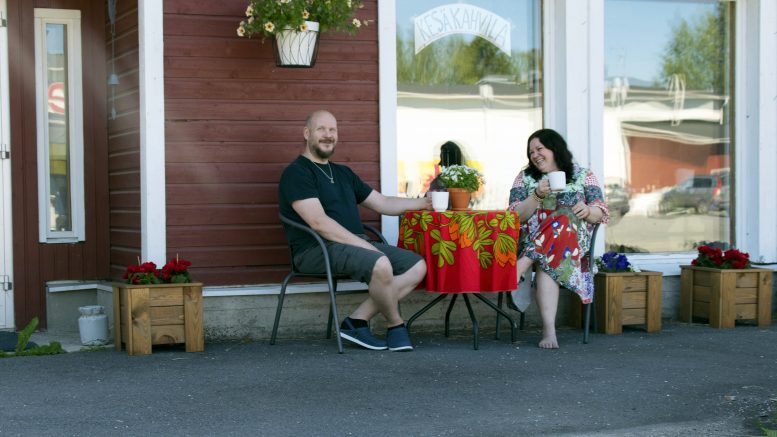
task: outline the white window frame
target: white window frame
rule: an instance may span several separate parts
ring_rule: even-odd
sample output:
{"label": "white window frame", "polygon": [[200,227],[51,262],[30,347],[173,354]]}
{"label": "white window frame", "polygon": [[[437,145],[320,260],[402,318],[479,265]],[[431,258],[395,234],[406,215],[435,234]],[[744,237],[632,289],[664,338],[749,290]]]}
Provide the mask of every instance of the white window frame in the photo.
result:
{"label": "white window frame", "polygon": [[[81,38],[81,11],[75,10],[36,8],[34,14],[37,140],[39,232],[39,242],[44,243],[71,243],[85,240],[84,164],[83,105]],[[50,185],[48,93],[47,89],[46,28],[47,24],[60,24],[66,26],[67,80],[68,99],[66,103],[69,124],[68,131],[70,194],[71,231],[52,231],[50,220]]]}

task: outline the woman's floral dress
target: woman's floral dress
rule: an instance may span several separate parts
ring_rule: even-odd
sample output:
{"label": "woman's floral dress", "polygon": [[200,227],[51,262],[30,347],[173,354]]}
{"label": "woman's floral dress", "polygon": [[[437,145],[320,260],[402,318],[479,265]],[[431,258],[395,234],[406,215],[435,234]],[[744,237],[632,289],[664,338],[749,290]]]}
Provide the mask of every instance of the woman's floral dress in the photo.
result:
{"label": "woman's floral dress", "polygon": [[[568,183],[563,191],[550,193],[528,220],[522,223],[519,241],[519,257],[526,256],[538,262],[541,268],[563,287],[573,291],[579,295],[583,303],[591,303],[593,295],[593,275],[589,268],[589,260],[583,258],[590,246],[591,233],[594,225],[577,218],[570,208],[580,201],[584,201],[587,205],[599,207],[604,212],[601,223],[607,223],[610,215],[597,179],[591,171],[574,164],[573,181]],[[514,210],[519,202],[525,200],[539,183],[522,170],[516,178],[510,192],[509,209]]]}

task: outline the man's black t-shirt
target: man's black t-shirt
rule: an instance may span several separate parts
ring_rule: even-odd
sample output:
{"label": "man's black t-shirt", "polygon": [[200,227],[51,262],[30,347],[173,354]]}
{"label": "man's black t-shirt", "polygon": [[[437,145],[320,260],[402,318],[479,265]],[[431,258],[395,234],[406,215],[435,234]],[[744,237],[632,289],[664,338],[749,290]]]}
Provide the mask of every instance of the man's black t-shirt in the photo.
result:
{"label": "man's black t-shirt", "polygon": [[[280,212],[285,216],[304,225],[304,220],[295,212],[291,205],[294,201],[312,198],[319,198],[326,214],[348,230],[355,234],[363,234],[364,231],[357,206],[366,199],[372,191],[371,187],[360,179],[350,168],[330,162],[329,165],[320,165],[301,155],[287,167],[281,177],[279,185],[279,202]],[[293,252],[298,253],[316,244],[314,239],[307,234],[289,226],[285,226],[285,231]],[[333,178],[333,184],[329,178],[330,173]]]}

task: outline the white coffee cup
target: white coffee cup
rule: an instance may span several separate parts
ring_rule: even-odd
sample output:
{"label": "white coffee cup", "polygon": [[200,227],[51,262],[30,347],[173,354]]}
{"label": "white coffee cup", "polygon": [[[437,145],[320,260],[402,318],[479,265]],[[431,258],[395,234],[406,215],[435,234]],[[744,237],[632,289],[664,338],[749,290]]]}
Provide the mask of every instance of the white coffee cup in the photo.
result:
{"label": "white coffee cup", "polygon": [[553,172],[548,173],[551,191],[560,191],[564,189],[566,185],[566,176],[565,172],[561,171],[553,171]]}
{"label": "white coffee cup", "polygon": [[441,212],[446,211],[448,207],[449,197],[449,193],[446,191],[431,191],[432,202],[432,206],[435,212]]}

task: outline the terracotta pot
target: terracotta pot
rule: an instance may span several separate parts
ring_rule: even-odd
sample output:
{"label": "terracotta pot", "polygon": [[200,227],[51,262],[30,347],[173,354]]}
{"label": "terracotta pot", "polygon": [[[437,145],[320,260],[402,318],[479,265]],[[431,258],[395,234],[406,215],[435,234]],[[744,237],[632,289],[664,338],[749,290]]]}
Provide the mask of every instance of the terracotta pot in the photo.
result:
{"label": "terracotta pot", "polygon": [[465,189],[459,188],[449,188],[448,191],[450,193],[450,197],[451,209],[455,211],[460,211],[469,210],[469,204],[471,197],[471,192]]}

